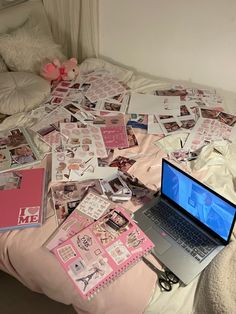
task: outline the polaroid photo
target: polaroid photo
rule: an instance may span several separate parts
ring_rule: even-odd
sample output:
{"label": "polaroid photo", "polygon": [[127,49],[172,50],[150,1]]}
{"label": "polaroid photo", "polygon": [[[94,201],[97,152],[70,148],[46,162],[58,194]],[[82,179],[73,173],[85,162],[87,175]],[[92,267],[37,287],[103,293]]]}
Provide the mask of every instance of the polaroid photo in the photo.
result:
{"label": "polaroid photo", "polygon": [[110,99],[101,100],[97,102],[96,109],[102,111],[115,112],[113,111],[118,112],[125,113],[128,105],[129,95],[126,94],[120,103],[116,100]]}
{"label": "polaroid photo", "polygon": [[105,223],[109,226],[116,231],[117,231],[124,228],[125,227],[129,224],[129,220],[121,213],[115,210],[114,210],[112,214],[110,215],[108,220]]}
{"label": "polaroid photo", "polygon": [[22,165],[31,163],[37,160],[37,158],[34,153],[32,149],[29,145],[22,145],[10,150],[9,150],[11,155],[12,161],[12,165]]}
{"label": "polaroid photo", "polygon": [[18,173],[14,172],[6,172],[0,174],[0,190],[7,190],[20,189],[22,177],[23,176]]}
{"label": "polaroid photo", "polygon": [[14,129],[11,129],[6,131],[1,132],[0,146],[5,146],[9,149],[17,147],[17,146],[27,144],[28,142],[24,133],[18,128]]}

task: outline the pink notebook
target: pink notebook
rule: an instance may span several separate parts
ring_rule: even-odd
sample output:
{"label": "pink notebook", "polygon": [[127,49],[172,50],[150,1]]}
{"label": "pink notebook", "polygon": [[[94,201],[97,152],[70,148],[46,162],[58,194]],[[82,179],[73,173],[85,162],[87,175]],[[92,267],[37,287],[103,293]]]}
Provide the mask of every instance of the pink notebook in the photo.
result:
{"label": "pink notebook", "polygon": [[0,217],[0,231],[4,231],[12,229],[17,229],[29,227],[36,227],[42,225],[44,203],[45,199],[44,195],[45,181],[45,168],[37,168],[35,169],[29,169],[0,173]]}
{"label": "pink notebook", "polygon": [[130,216],[124,209],[117,207],[116,208],[87,227],[63,243],[52,250],[58,260],[71,279],[83,299],[89,299],[102,288],[114,280],[138,261],[155,246],[151,241],[135,223]]}

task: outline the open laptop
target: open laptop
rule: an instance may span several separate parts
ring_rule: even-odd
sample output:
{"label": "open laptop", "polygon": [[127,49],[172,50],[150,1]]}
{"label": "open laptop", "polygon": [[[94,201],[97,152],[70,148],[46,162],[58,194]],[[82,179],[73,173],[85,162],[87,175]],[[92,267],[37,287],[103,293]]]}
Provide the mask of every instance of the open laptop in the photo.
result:
{"label": "open laptop", "polygon": [[236,217],[236,206],[232,203],[214,191],[168,161],[164,159],[162,161],[162,169],[161,190],[159,196],[135,212],[134,219],[138,224],[140,228],[144,231],[155,244],[154,253],[159,260],[168,268],[185,284],[190,283],[229,242],[235,221]]}

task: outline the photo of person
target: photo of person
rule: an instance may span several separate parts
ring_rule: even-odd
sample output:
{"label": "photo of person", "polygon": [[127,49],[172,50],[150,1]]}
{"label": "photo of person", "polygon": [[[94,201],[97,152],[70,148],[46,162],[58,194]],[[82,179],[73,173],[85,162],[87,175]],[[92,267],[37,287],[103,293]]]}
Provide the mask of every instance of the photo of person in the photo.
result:
{"label": "photo of person", "polygon": [[10,150],[10,152],[12,156],[13,164],[15,163],[20,164],[25,164],[33,162],[37,159],[36,158],[32,150],[29,145],[23,145],[21,146],[16,148],[12,150]]}
{"label": "photo of person", "polygon": [[201,108],[201,116],[204,118],[217,119],[219,114],[221,113],[217,110],[209,109]]}
{"label": "photo of person", "polygon": [[7,190],[18,189],[20,188],[22,176],[21,175],[16,173],[17,172],[8,172],[0,174],[0,190]]}
{"label": "photo of person", "polygon": [[136,161],[134,159],[130,159],[126,157],[120,156],[119,156],[113,160],[109,165],[111,167],[116,167],[123,172],[127,172],[130,167],[132,167],[132,166]]}
{"label": "photo of person", "polygon": [[180,108],[180,116],[185,116],[190,115],[190,113],[188,109],[185,105],[181,105]]}
{"label": "photo of person", "polygon": [[75,113],[82,111],[73,104],[71,103],[66,105],[63,107],[72,113],[73,114],[77,114]]}
{"label": "photo of person", "polygon": [[9,132],[10,134],[6,137],[8,138],[7,145],[9,148],[13,148],[20,145],[25,144],[27,144],[27,141],[24,134],[23,133],[20,129],[13,129]]}
{"label": "photo of person", "polygon": [[170,133],[180,130],[181,128],[176,121],[172,121],[174,122],[164,122],[163,125],[167,132]]}
{"label": "photo of person", "polygon": [[102,108],[101,109],[101,110],[114,111],[120,111],[121,107],[121,104],[113,103],[105,102]]}
{"label": "photo of person", "polygon": [[129,148],[131,147],[138,146],[138,142],[134,132],[132,128],[133,127],[127,126],[126,129],[127,133],[127,137],[129,146]]}
{"label": "photo of person", "polygon": [[128,225],[129,222],[127,218],[120,213],[116,211],[114,211],[111,215],[107,216],[109,217],[107,221],[105,223],[116,231],[121,229]]}
{"label": "photo of person", "polygon": [[80,86],[80,90],[85,93],[86,92],[87,92],[91,85],[92,84],[84,83]]}
{"label": "photo of person", "polygon": [[219,114],[217,119],[219,119],[217,120],[228,125],[229,126],[233,127],[235,125],[236,121],[236,116],[234,115],[229,114],[224,112],[220,112],[220,114]]}
{"label": "photo of person", "polygon": [[189,120],[183,120],[179,121],[181,122],[181,128],[188,129],[192,129],[195,125],[196,124],[195,120],[191,119]]}
{"label": "photo of person", "polygon": [[86,98],[85,97],[82,101],[81,105],[82,107],[83,108],[87,110],[94,109],[96,106],[96,104],[91,102]]}
{"label": "photo of person", "polygon": [[111,180],[108,182],[111,188],[114,193],[121,192],[123,190],[124,186],[123,184],[117,176],[115,179]]}
{"label": "photo of person", "polygon": [[223,213],[225,209],[224,206],[217,202],[211,194],[201,190],[198,186],[192,186],[191,194],[189,198],[188,202],[192,207],[192,213],[194,213],[194,216],[221,234],[221,236],[226,237],[227,235],[228,225],[231,221],[223,218]]}

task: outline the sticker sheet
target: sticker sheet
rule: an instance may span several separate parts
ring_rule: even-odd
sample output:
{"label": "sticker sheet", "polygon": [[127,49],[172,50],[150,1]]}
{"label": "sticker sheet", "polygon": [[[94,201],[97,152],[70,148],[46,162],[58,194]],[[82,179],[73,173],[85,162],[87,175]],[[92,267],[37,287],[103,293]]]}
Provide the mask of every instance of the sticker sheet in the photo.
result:
{"label": "sticker sheet", "polygon": [[136,160],[121,156],[119,156],[115,158],[109,165],[111,167],[117,167],[120,171],[125,172],[127,172],[132,166],[136,161]]}
{"label": "sticker sheet", "polygon": [[100,128],[92,125],[86,125],[78,123],[60,123],[60,132],[64,137],[63,146],[80,146],[83,151],[91,152],[91,151],[95,152],[96,156],[102,158],[107,157],[107,153],[103,137]]}
{"label": "sticker sheet", "polygon": [[111,126],[101,127],[101,131],[105,145],[107,149],[121,148],[125,148],[129,147],[128,137],[127,135],[126,126],[124,125],[118,125],[116,126]]}
{"label": "sticker sheet", "polygon": [[232,127],[224,123],[219,122],[217,119],[199,118],[195,126],[195,127],[189,135],[185,143],[184,148],[186,150],[195,151],[210,143],[210,142],[225,139],[230,139],[231,131],[232,131]]}
{"label": "sticker sheet", "polygon": [[80,212],[81,212],[86,215],[95,220],[99,219],[102,215],[103,216],[106,211],[110,208],[112,203],[107,199],[105,198],[90,192],[86,196],[80,204],[79,207]]}
{"label": "sticker sheet", "polygon": [[[89,175],[94,172],[98,165],[97,158],[94,153],[89,151],[85,151],[79,147],[67,148],[63,150],[58,152],[56,148],[53,147],[52,154],[52,181],[72,181],[72,173],[75,172],[74,175],[79,179],[86,179],[87,174]],[[73,179],[74,181],[74,176]]]}
{"label": "sticker sheet", "polygon": [[126,88],[116,79],[111,77],[103,77],[92,81],[91,85],[88,89],[84,95],[85,95],[85,97],[89,99],[92,103],[97,101],[100,100],[106,99],[126,92]]}

